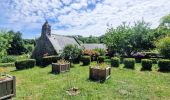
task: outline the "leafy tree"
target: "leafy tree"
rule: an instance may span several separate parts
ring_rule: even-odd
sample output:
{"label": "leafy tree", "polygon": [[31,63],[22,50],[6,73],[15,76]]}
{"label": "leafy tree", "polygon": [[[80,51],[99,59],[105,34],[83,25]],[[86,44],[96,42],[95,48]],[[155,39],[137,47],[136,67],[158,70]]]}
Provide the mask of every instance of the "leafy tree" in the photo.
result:
{"label": "leafy tree", "polygon": [[102,41],[109,47],[109,51],[111,51],[113,53],[119,53],[119,54],[131,56],[133,53],[144,50],[148,50],[152,48],[154,48],[154,39],[152,35],[150,35],[150,31],[151,31],[149,24],[143,21],[137,21],[139,22],[135,22],[134,26],[130,26],[125,23],[124,23],[116,28],[110,28],[106,33]]}
{"label": "leafy tree", "polygon": [[3,55],[7,55],[7,50],[10,46],[9,42],[13,41],[12,40],[13,34],[11,32],[13,31],[8,32],[4,30],[1,30],[0,33],[0,57],[5,56]]}
{"label": "leafy tree", "polygon": [[157,42],[156,44],[158,49],[163,56],[167,58],[170,58],[170,37],[167,37],[163,38],[158,41]]}
{"label": "leafy tree", "polygon": [[77,39],[83,43],[99,43],[100,42],[99,38],[91,35],[88,37],[77,36]]}
{"label": "leafy tree", "polygon": [[8,54],[13,55],[20,55],[26,52],[26,48],[24,47],[24,43],[22,37],[21,38],[22,34],[20,32],[14,33],[13,31],[13,36],[14,34],[13,38],[14,39],[10,42],[11,46],[8,50]]}

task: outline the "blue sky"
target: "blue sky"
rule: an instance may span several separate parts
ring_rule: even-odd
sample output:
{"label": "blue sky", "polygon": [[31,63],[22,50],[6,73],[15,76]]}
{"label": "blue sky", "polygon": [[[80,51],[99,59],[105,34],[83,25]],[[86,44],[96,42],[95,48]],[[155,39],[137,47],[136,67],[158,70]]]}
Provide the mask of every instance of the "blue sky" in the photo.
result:
{"label": "blue sky", "polygon": [[152,27],[157,27],[159,23],[161,17],[166,15],[170,13],[170,0],[0,0],[0,28],[11,29],[17,31],[21,31],[24,38],[36,38],[40,36],[41,31],[41,27],[47,18],[52,27],[52,33],[56,34],[65,35],[80,35],[87,36],[92,35],[99,36],[105,33],[105,32],[108,27],[107,25],[111,25],[115,27],[119,25],[123,22],[128,22],[132,23],[135,21],[144,19],[146,22],[150,22],[152,25]]}

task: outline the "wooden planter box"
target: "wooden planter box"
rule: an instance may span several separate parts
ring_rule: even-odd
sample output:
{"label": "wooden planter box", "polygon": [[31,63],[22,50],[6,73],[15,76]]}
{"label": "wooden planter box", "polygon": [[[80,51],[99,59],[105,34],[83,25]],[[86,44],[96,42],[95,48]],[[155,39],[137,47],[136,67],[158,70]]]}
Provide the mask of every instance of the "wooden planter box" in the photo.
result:
{"label": "wooden planter box", "polygon": [[93,80],[105,80],[109,78],[111,73],[111,67],[108,67],[104,69],[102,69],[94,67],[90,67],[89,78]]}
{"label": "wooden planter box", "polygon": [[10,97],[15,97],[16,95],[16,80],[15,76],[7,76],[2,80],[0,80],[0,100],[5,99],[12,98]]}
{"label": "wooden planter box", "polygon": [[64,64],[52,63],[52,73],[58,73],[65,72],[70,70],[70,63]]}

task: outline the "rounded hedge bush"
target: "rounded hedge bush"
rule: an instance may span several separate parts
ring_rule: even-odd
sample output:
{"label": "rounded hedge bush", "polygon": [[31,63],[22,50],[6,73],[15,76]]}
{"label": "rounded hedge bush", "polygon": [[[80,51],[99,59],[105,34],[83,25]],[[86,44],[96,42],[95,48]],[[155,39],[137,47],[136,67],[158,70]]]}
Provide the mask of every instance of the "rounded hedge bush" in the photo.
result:
{"label": "rounded hedge bush", "polygon": [[142,64],[142,70],[151,70],[152,68],[152,60],[147,59],[143,59],[141,60]]}
{"label": "rounded hedge bush", "polygon": [[103,63],[105,59],[105,56],[99,56],[98,59],[98,63]]}
{"label": "rounded hedge bush", "polygon": [[44,67],[56,62],[61,58],[57,56],[46,56],[42,58],[42,66],[44,66]]}
{"label": "rounded hedge bush", "polygon": [[33,68],[36,64],[36,60],[34,59],[25,59],[27,60],[23,60],[17,61],[15,63],[16,69],[21,70],[22,69]]}
{"label": "rounded hedge bush", "polygon": [[127,58],[125,59],[124,60],[124,66],[125,68],[129,68],[134,69],[135,65],[135,59],[133,58]]}
{"label": "rounded hedge bush", "polygon": [[158,64],[159,70],[160,71],[170,71],[170,60],[166,59],[163,59],[159,60]]}
{"label": "rounded hedge bush", "polygon": [[111,66],[114,67],[119,67],[120,63],[120,59],[117,57],[112,57],[111,60]]}
{"label": "rounded hedge bush", "polygon": [[89,65],[91,61],[91,57],[89,56],[82,56],[82,59],[81,59],[83,63],[83,65]]}

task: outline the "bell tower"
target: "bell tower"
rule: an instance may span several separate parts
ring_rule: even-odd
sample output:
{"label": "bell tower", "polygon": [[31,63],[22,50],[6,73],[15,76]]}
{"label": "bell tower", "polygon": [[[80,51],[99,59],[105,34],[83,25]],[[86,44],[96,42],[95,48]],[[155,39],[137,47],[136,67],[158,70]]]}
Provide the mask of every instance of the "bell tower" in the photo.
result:
{"label": "bell tower", "polygon": [[46,21],[42,27],[42,30],[41,35],[43,36],[47,35],[45,36],[51,36],[51,26],[49,25],[47,19]]}

